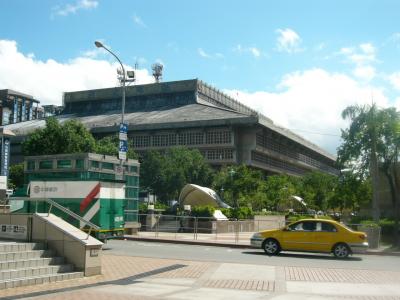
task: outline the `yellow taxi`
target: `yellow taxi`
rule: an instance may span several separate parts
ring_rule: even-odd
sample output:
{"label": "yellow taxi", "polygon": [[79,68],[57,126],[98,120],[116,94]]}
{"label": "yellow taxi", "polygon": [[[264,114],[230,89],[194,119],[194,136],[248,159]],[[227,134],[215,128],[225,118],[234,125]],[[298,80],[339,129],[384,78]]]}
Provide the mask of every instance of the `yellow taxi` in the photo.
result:
{"label": "yellow taxi", "polygon": [[335,257],[342,258],[347,258],[350,254],[363,252],[368,248],[367,235],[363,232],[354,231],[342,224],[332,220],[320,219],[302,219],[280,229],[267,230],[256,233],[251,237],[251,245],[255,247],[261,248],[269,255],[275,255],[282,251],[301,251],[312,252],[333,253]]}

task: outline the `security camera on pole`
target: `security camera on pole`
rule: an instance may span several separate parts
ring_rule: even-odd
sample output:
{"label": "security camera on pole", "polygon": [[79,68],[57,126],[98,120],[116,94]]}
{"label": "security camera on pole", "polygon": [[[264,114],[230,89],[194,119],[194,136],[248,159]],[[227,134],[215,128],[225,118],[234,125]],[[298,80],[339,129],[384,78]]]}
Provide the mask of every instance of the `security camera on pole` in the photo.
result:
{"label": "security camera on pole", "polygon": [[[120,64],[122,70],[118,70],[118,78],[121,84],[122,90],[122,101],[121,122],[119,128],[119,138],[118,157],[121,163],[121,168],[125,159],[126,161],[126,156],[128,149],[128,142],[127,138],[128,124],[124,123],[125,104],[126,82],[135,82],[135,75],[134,71],[129,71],[125,72],[125,69],[121,61],[112,51],[107,48],[99,41],[95,41],[96,47],[105,49],[108,52],[115,57]],[[123,167],[121,171],[123,172]]]}

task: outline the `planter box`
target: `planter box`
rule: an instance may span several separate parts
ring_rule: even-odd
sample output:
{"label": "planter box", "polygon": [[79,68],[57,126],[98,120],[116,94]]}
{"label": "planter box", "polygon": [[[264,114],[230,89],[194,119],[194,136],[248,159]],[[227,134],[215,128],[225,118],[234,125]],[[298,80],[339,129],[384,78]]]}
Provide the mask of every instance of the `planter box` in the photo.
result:
{"label": "planter box", "polygon": [[379,248],[381,235],[381,227],[377,226],[370,226],[360,225],[359,227],[358,225],[358,230],[366,233],[367,235],[367,239],[369,244],[369,248],[374,249],[375,249]]}

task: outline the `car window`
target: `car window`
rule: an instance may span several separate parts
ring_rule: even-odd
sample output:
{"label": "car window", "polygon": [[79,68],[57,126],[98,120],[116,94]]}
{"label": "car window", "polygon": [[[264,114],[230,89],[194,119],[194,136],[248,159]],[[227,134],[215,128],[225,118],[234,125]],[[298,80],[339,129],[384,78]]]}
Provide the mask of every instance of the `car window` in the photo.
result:
{"label": "car window", "polygon": [[316,222],[310,221],[304,221],[306,222],[301,222],[290,225],[289,228],[290,231],[314,231],[316,228]]}
{"label": "car window", "polygon": [[316,231],[331,232],[337,232],[337,230],[335,226],[333,224],[325,222],[317,222],[316,227]]}
{"label": "car window", "polygon": [[289,230],[292,231],[302,231],[303,229],[303,223],[301,222],[293,224],[292,223],[289,227]]}
{"label": "car window", "polygon": [[306,231],[315,231],[316,229],[316,222],[310,221],[305,221],[307,222],[303,222],[303,230]]}

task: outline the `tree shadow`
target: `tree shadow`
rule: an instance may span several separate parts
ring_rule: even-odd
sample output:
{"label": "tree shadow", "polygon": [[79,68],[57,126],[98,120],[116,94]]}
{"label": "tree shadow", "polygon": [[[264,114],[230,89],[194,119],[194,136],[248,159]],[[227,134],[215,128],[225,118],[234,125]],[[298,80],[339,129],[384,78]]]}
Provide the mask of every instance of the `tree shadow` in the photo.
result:
{"label": "tree shadow", "polygon": [[41,291],[37,292],[28,293],[17,295],[4,297],[0,297],[0,300],[4,299],[10,300],[27,298],[31,297],[35,297],[53,294],[64,292],[69,292],[77,290],[107,285],[127,285],[131,284],[138,283],[140,279],[148,277],[162,273],[167,272],[185,267],[187,265],[179,264],[172,265],[156,269],[138,274],[119,279],[99,282],[91,284],[84,284],[82,285],[63,288],[58,289]]}

